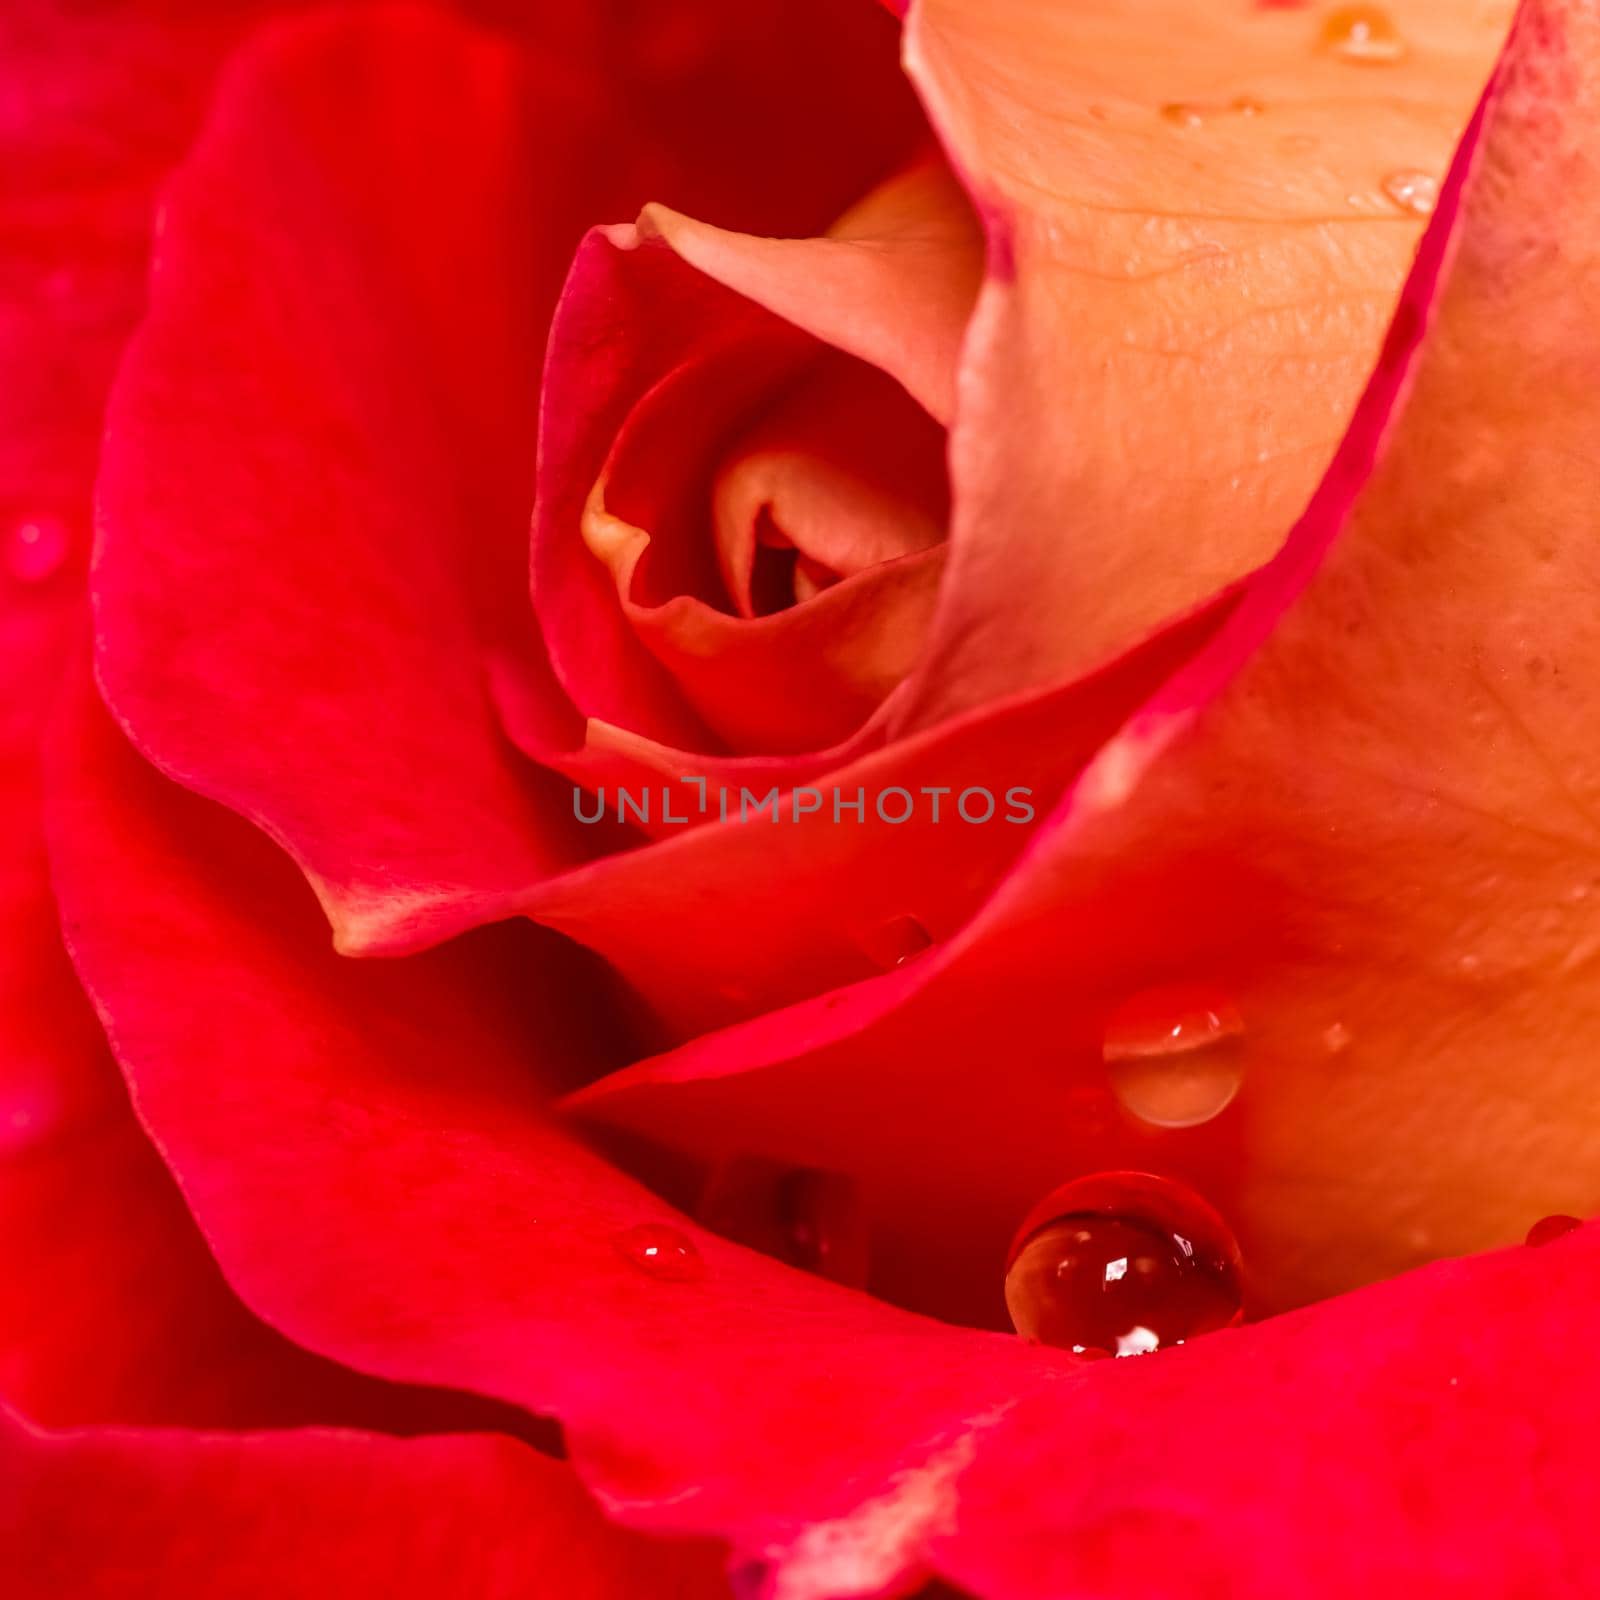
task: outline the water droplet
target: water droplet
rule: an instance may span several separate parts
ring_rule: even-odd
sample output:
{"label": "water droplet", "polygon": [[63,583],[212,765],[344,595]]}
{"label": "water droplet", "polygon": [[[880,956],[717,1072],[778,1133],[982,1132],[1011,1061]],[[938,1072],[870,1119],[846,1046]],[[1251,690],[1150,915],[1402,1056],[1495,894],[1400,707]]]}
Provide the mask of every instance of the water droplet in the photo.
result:
{"label": "water droplet", "polygon": [[1353,1038],[1352,1030],[1342,1022],[1336,1022],[1323,1030],[1320,1037],[1324,1051],[1331,1056],[1341,1055],[1350,1048]]}
{"label": "water droplet", "polygon": [[900,966],[920,955],[930,948],[934,941],[926,927],[913,915],[900,915],[869,928],[857,937],[862,949],[875,964],[886,970]]}
{"label": "water droplet", "polygon": [[687,1282],[704,1276],[705,1266],[696,1244],[686,1234],[668,1224],[646,1223],[627,1228],[615,1236],[614,1243],[619,1254],[631,1265],[650,1276],[667,1281]]}
{"label": "water droplet", "polygon": [[7,539],[7,566],[13,576],[23,583],[40,583],[54,575],[64,563],[70,547],[70,533],[65,523],[57,517],[45,515],[21,520],[13,525]]}
{"label": "water droplet", "polygon": [[1261,101],[1251,96],[1238,96],[1231,103],[1230,109],[1241,116],[1253,117],[1263,114],[1266,108]]}
{"label": "water droplet", "polygon": [[1123,1107],[1140,1120],[1165,1129],[1198,1126],[1219,1114],[1236,1095],[1243,1077],[1242,1020],[1230,1000],[1215,989],[1197,985],[1176,985],[1139,992],[1109,1015],[1103,1031],[1103,1054],[1111,1089]]}
{"label": "water droplet", "polygon": [[1562,1214],[1545,1216],[1530,1228],[1526,1237],[1526,1245],[1537,1247],[1548,1244],[1582,1226],[1582,1219]]}
{"label": "water droplet", "polygon": [[739,1156],[721,1163],[707,1180],[698,1211],[699,1219],[713,1231],[800,1269],[837,1282],[861,1288],[868,1278],[869,1237],[858,1184],[847,1175],[808,1168],[791,1168],[755,1157]]}
{"label": "water droplet", "polygon": [[1229,1229],[1214,1209],[1184,1185],[1148,1173],[1099,1173],[1064,1185],[1035,1207],[1012,1249],[1005,1282],[1005,1298],[1015,1328],[1026,1338],[1079,1353],[1145,1354],[1239,1322],[1242,1314],[1238,1252]]}
{"label": "water droplet", "polygon": [[1160,115],[1166,120],[1180,127],[1188,129],[1198,129],[1204,125],[1204,115],[1200,109],[1190,104],[1182,103],[1167,103],[1160,108]]}
{"label": "water droplet", "polygon": [[1321,32],[1321,47],[1341,60],[1362,65],[1392,64],[1402,59],[1406,53],[1405,41],[1388,13],[1379,7],[1368,5],[1353,5],[1338,8],[1327,16]]}
{"label": "water droplet", "polygon": [[1439,181],[1430,174],[1414,170],[1404,170],[1391,173],[1383,178],[1381,187],[1385,195],[1403,210],[1419,216],[1430,216],[1437,203],[1439,192]]}

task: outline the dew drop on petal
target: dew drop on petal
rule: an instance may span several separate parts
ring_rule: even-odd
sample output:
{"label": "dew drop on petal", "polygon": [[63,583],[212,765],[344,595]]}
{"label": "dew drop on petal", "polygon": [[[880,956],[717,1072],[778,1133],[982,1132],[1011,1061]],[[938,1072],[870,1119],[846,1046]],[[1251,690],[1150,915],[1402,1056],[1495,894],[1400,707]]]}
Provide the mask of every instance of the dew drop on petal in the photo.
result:
{"label": "dew drop on petal", "polygon": [[1204,116],[1200,109],[1191,104],[1174,102],[1163,105],[1160,109],[1160,116],[1177,126],[1188,129],[1198,129],[1204,125]]}
{"label": "dew drop on petal", "polygon": [[1384,194],[1402,210],[1420,216],[1431,215],[1437,203],[1439,192],[1439,181],[1430,174],[1414,170],[1404,170],[1391,173],[1383,178],[1381,185]]}
{"label": "dew drop on petal", "polygon": [[6,539],[7,568],[15,579],[25,583],[41,583],[53,576],[64,564],[70,545],[70,535],[65,523],[57,517],[44,515],[21,519],[12,525]]}
{"label": "dew drop on petal", "polygon": [[858,1183],[846,1175],[812,1168],[791,1168],[756,1157],[739,1156],[721,1162],[708,1177],[697,1213],[704,1225],[727,1238],[819,1276],[855,1287],[865,1286],[868,1274],[869,1236]]}
{"label": "dew drop on petal", "polygon": [[704,1276],[705,1266],[697,1246],[686,1234],[670,1225],[661,1223],[644,1223],[622,1230],[613,1238],[617,1251],[629,1264],[647,1275],[661,1280],[683,1282],[696,1280]]}
{"label": "dew drop on petal", "polygon": [[1353,1041],[1352,1030],[1343,1022],[1336,1022],[1325,1028],[1320,1035],[1322,1047],[1327,1055],[1336,1056],[1345,1053],[1350,1047]]}
{"label": "dew drop on petal", "polygon": [[1530,1228],[1526,1237],[1526,1244],[1536,1247],[1545,1245],[1583,1226],[1581,1219],[1568,1215],[1556,1214],[1543,1217]]}
{"label": "dew drop on petal", "polygon": [[1145,1173],[1103,1173],[1081,1178],[1053,1192],[1033,1211],[1013,1247],[1005,1281],[1005,1298],[1014,1326],[1023,1337],[1077,1353],[1146,1354],[1237,1323],[1242,1313],[1239,1255],[1230,1231],[1216,1211],[1185,1185]]}
{"label": "dew drop on petal", "polygon": [[1251,96],[1238,96],[1231,102],[1230,109],[1237,114],[1246,117],[1254,117],[1263,114],[1266,108],[1262,102]]}
{"label": "dew drop on petal", "polygon": [[1362,65],[1383,65],[1398,62],[1407,54],[1405,41],[1389,14],[1380,7],[1369,5],[1350,5],[1333,10],[1325,19],[1320,40],[1322,48],[1341,60]]}
{"label": "dew drop on petal", "polygon": [[1229,998],[1213,988],[1196,985],[1174,985],[1138,992],[1113,1010],[1104,1024],[1102,1051],[1112,1093],[1131,1115],[1156,1127],[1171,1128],[1195,1127],[1217,1116],[1235,1097],[1243,1077],[1242,1019]]}
{"label": "dew drop on petal", "polygon": [[903,965],[928,950],[934,943],[932,935],[916,917],[905,913],[864,929],[858,936],[858,942],[866,955],[880,968],[887,970]]}

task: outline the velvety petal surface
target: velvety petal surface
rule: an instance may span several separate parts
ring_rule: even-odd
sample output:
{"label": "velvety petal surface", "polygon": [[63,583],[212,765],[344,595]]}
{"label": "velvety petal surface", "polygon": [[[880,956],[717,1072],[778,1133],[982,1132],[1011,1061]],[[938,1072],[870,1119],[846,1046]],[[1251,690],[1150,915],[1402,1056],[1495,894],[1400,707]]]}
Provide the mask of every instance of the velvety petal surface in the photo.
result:
{"label": "velvety petal surface", "polygon": [[949,579],[922,677],[902,706],[899,726],[915,726],[1020,686],[1083,670],[1268,558],[1282,543],[1331,457],[1378,348],[1424,218],[1389,192],[1408,174],[1435,190],[1502,37],[1510,7],[1398,0],[1379,9],[1398,33],[1397,59],[1351,60],[1324,33],[1361,9],[1143,0],[1079,7],[1042,0],[926,0],[908,13],[906,63],[989,228],[989,271],[966,348],[952,458],[956,508]]}
{"label": "velvety petal surface", "polygon": [[262,1597],[432,1596],[449,1593],[512,1598],[534,1593],[603,1600],[648,1594],[681,1599],[725,1593],[710,1550],[632,1536],[605,1522],[569,1468],[503,1439],[445,1437],[405,1442],[352,1433],[310,1431],[277,1435],[215,1435],[110,1429],[61,1434],[40,1433],[0,1410],[0,1556],[15,1600],[135,1595]]}

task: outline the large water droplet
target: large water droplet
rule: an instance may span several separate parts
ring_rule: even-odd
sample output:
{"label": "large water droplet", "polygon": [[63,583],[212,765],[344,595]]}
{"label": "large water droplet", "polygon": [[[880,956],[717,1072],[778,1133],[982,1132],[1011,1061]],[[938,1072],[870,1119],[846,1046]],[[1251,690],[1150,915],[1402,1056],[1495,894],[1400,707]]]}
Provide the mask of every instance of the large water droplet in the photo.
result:
{"label": "large water droplet", "polygon": [[6,564],[13,577],[24,583],[40,583],[54,575],[64,563],[70,546],[70,533],[65,523],[55,516],[42,515],[21,520],[11,526],[6,542]]}
{"label": "large water droplet", "polygon": [[1354,5],[1338,8],[1326,17],[1321,34],[1321,46],[1342,61],[1365,65],[1391,64],[1402,59],[1406,53],[1405,41],[1388,13],[1380,7],[1369,5]]}
{"label": "large water droplet", "polygon": [[1186,1186],[1153,1175],[1121,1172],[1091,1175],[1064,1186],[1035,1207],[1013,1247],[1005,1281],[1005,1298],[1015,1328],[1024,1337],[1079,1353],[1102,1351],[1121,1356],[1147,1353],[1237,1323],[1242,1313],[1238,1251],[1229,1230],[1216,1211]]}
{"label": "large water droplet", "polygon": [[706,1226],[725,1237],[833,1281],[861,1288],[868,1278],[869,1237],[858,1184],[846,1175],[809,1168],[791,1168],[755,1157],[741,1156],[722,1162],[708,1178],[697,1213]]}
{"label": "large water droplet", "polygon": [[705,1274],[704,1262],[694,1241],[680,1230],[665,1223],[644,1223],[623,1230],[615,1236],[614,1243],[618,1252],[630,1265],[652,1277],[664,1280],[682,1282],[698,1279]]}
{"label": "large water droplet", "polygon": [[1526,1237],[1526,1244],[1536,1247],[1548,1244],[1582,1226],[1581,1219],[1567,1215],[1557,1214],[1544,1217],[1530,1228]]}
{"label": "large water droplet", "polygon": [[1103,1036],[1103,1055],[1111,1088],[1123,1107],[1140,1120],[1162,1128],[1190,1128],[1214,1118],[1231,1102],[1239,1088],[1243,1073],[1242,1019],[1229,998],[1214,988],[1197,985],[1176,985],[1142,991],[1116,1008],[1106,1019]]}
{"label": "large water droplet", "polygon": [[1403,210],[1419,216],[1430,216],[1437,203],[1439,192],[1439,181],[1430,174],[1414,170],[1404,170],[1391,173],[1383,178],[1381,187],[1385,195]]}

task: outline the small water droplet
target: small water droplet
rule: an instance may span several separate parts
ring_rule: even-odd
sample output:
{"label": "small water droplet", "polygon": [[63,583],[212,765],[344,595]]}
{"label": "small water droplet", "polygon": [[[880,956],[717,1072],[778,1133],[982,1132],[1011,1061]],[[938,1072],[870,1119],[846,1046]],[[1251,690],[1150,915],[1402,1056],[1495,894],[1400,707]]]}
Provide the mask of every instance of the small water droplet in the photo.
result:
{"label": "small water droplet", "polygon": [[1321,1041],[1324,1051],[1331,1056],[1340,1055],[1349,1049],[1353,1039],[1353,1035],[1349,1027],[1341,1022],[1337,1022],[1322,1030]]}
{"label": "small water droplet", "polygon": [[1145,1354],[1236,1323],[1242,1316],[1238,1250],[1226,1225],[1214,1210],[1188,1187],[1154,1175],[1122,1172],[1091,1175],[1063,1186],[1034,1208],[1011,1251],[1004,1292],[1013,1324],[1021,1336],[1077,1353]]}
{"label": "small water droplet", "polygon": [[1583,1226],[1581,1219],[1569,1215],[1555,1214],[1542,1218],[1529,1229],[1526,1238],[1526,1245],[1537,1247],[1548,1244]]}
{"label": "small water droplet", "polygon": [[1162,105],[1159,113],[1161,117],[1177,126],[1188,129],[1200,129],[1204,124],[1204,116],[1201,110],[1194,105],[1174,102]]}
{"label": "small water droplet", "polygon": [[1241,116],[1254,117],[1263,114],[1266,108],[1261,101],[1251,96],[1238,96],[1231,103],[1230,109]]}
{"label": "small water droplet", "polygon": [[644,1223],[625,1229],[615,1236],[614,1243],[619,1254],[632,1266],[652,1277],[668,1281],[684,1282],[699,1279],[705,1272],[704,1262],[694,1241],[680,1230],[665,1223]]}
{"label": "small water droplet", "polygon": [[1188,1128],[1213,1119],[1234,1099],[1243,1077],[1242,1018],[1226,995],[1201,985],[1176,985],[1139,992],[1114,1010],[1105,1022],[1102,1049],[1111,1089],[1123,1107],[1140,1120],[1162,1128]]}
{"label": "small water droplet", "polygon": [[699,1219],[709,1228],[727,1238],[819,1276],[858,1288],[866,1284],[869,1260],[869,1236],[858,1183],[846,1175],[809,1168],[791,1168],[756,1157],[742,1156],[723,1161],[708,1177],[698,1209]]}
{"label": "small water droplet", "polygon": [[70,547],[70,533],[65,523],[55,516],[42,515],[19,520],[11,527],[7,540],[7,566],[13,576],[23,583],[41,583],[52,577],[63,565]]}
{"label": "small water droplet", "polygon": [[1439,181],[1430,174],[1414,170],[1404,170],[1391,173],[1383,178],[1381,187],[1385,195],[1403,210],[1419,216],[1431,215],[1437,203],[1439,192]]}
{"label": "small water droplet", "polygon": [[1405,41],[1388,13],[1380,7],[1369,5],[1353,5],[1338,8],[1326,17],[1321,32],[1321,47],[1341,60],[1362,65],[1382,65],[1397,62],[1406,55]]}
{"label": "small water droplet", "polygon": [[933,937],[918,919],[910,915],[899,915],[868,929],[857,937],[862,949],[875,964],[886,970],[900,966],[922,954],[934,944]]}

